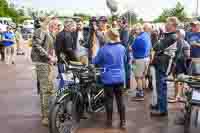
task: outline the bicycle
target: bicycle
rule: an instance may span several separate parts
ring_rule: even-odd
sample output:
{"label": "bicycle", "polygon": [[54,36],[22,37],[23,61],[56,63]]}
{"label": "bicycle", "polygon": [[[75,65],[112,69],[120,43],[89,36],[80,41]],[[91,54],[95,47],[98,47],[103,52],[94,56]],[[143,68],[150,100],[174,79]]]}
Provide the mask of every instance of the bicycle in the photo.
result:
{"label": "bicycle", "polygon": [[184,103],[184,124],[185,132],[189,132],[190,128],[190,127],[194,125],[197,129],[198,126],[200,126],[200,78],[198,77],[184,75],[176,79],[169,79],[171,78],[165,79],[169,82],[179,82],[186,83],[189,87],[190,88],[186,88],[185,92],[186,100]]}

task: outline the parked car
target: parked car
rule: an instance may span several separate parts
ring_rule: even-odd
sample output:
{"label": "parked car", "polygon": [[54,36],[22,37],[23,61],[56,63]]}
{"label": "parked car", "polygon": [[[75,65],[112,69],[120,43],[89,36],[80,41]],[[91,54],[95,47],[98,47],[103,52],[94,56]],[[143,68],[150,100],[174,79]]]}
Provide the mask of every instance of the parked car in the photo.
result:
{"label": "parked car", "polygon": [[25,40],[27,40],[31,38],[32,38],[34,30],[34,20],[25,20],[22,25],[22,35]]}

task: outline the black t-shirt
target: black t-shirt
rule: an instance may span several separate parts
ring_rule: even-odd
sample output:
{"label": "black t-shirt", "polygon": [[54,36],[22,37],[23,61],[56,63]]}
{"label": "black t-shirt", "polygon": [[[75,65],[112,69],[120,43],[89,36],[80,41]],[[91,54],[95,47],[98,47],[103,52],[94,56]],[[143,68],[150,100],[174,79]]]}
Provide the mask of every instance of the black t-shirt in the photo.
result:
{"label": "black t-shirt", "polygon": [[174,32],[170,33],[166,33],[165,32],[164,37],[161,41],[160,39],[160,43],[156,44],[154,47],[155,55],[154,64],[158,70],[164,73],[166,73],[168,68],[169,62],[171,57],[165,54],[164,53],[165,49],[172,45],[176,42],[176,33]]}

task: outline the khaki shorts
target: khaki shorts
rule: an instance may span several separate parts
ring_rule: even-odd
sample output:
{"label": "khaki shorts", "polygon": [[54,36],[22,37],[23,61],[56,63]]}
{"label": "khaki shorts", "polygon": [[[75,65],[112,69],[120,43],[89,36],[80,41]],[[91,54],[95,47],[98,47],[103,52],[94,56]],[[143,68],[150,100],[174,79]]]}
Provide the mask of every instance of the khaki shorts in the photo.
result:
{"label": "khaki shorts", "polygon": [[136,59],[134,65],[133,63],[134,67],[133,69],[135,77],[138,78],[142,78],[146,76],[147,74],[149,63],[150,62],[149,58],[146,58],[142,59]]}

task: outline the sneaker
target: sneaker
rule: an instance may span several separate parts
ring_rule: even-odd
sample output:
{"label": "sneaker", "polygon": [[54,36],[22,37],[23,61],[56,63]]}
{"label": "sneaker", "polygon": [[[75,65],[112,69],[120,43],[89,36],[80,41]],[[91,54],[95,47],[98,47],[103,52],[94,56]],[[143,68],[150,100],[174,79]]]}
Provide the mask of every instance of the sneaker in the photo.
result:
{"label": "sneaker", "polygon": [[168,116],[168,112],[161,112],[157,110],[155,110],[151,112],[151,116],[154,117],[164,117]]}
{"label": "sneaker", "polygon": [[43,120],[42,118],[42,125],[44,126],[48,126],[49,125],[49,121],[48,118],[44,118]]}
{"label": "sneaker", "polygon": [[124,120],[122,121],[120,121],[120,128],[122,129],[126,129],[126,121]]}
{"label": "sneaker", "polygon": [[139,92],[140,97],[144,97],[144,92],[145,91],[141,90]]}
{"label": "sneaker", "polygon": [[137,90],[136,95],[136,97],[134,97],[133,96],[132,101],[144,101],[144,94],[143,90]]}
{"label": "sneaker", "polygon": [[140,92],[137,88],[136,95],[136,97],[140,97]]}

